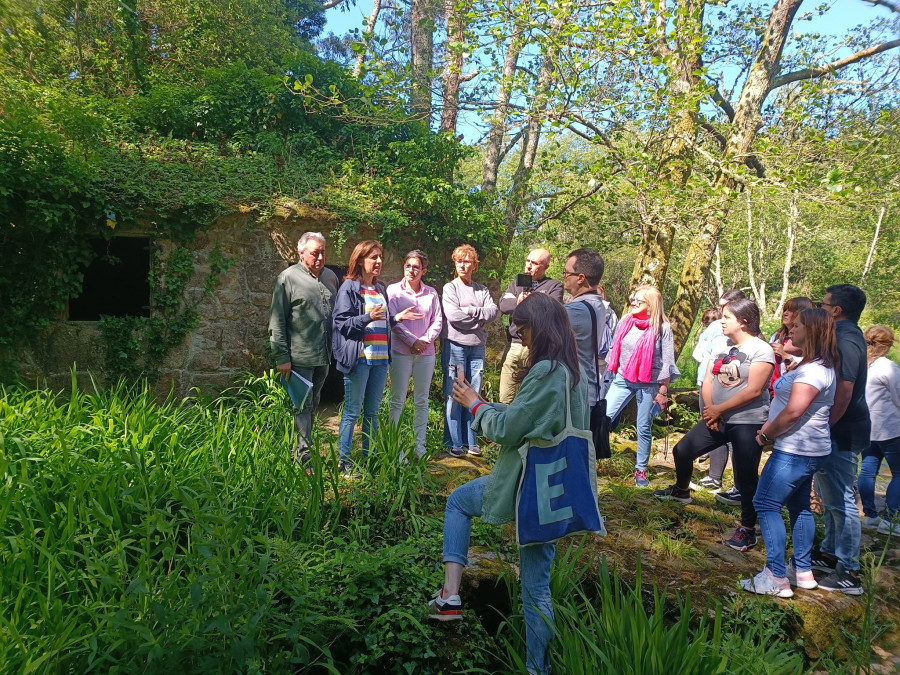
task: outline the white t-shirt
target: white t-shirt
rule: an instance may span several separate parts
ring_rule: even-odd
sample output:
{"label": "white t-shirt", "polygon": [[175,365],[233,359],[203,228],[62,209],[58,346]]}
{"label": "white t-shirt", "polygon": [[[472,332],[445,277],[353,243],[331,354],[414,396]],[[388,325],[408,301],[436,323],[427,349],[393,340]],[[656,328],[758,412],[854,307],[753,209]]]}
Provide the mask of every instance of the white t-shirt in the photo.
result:
{"label": "white t-shirt", "polygon": [[837,383],[834,369],[825,367],[819,361],[803,362],[795,369],[787,372],[774,383],[774,395],[769,412],[769,422],[773,421],[786,407],[794,384],[799,383],[810,385],[819,391],[808,408],[792,427],[785,433],[775,438],[774,445],[775,449],[791,454],[806,456],[824,456],[831,453],[831,439],[829,421],[830,408],[833,404]]}
{"label": "white t-shirt", "polygon": [[[752,337],[738,347],[729,338],[719,351],[713,351],[711,357],[712,379],[712,404],[717,405],[725,402],[746,389],[748,385],[751,365],[755,363],[767,363],[775,366],[775,353],[767,342],[756,337]],[[722,420],[730,424],[762,424],[766,421],[769,408],[770,398],[768,387],[765,386],[759,396],[737,408],[723,412]]]}
{"label": "white t-shirt", "polygon": [[900,436],[900,366],[885,357],[880,357],[869,366],[866,387],[866,399],[869,409],[871,421],[871,433],[870,440],[875,441],[886,441]]}

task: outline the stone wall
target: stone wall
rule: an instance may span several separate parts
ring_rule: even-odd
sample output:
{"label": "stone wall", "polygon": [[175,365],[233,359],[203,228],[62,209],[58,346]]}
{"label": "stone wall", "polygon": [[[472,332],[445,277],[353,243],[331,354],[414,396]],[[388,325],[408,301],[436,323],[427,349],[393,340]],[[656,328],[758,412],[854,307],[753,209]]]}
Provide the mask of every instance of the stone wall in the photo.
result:
{"label": "stone wall", "polygon": [[[200,322],[194,332],[170,352],[162,366],[155,390],[161,398],[172,392],[179,397],[189,395],[195,389],[213,395],[232,385],[248,373],[261,373],[271,365],[267,356],[269,311],[275,277],[286,267],[297,262],[296,243],[302,233],[309,230],[322,232],[328,240],[325,264],[345,267],[355,244],[364,239],[378,239],[378,232],[372,228],[361,228],[338,249],[330,233],[336,225],[333,215],[286,201],[267,222],[259,222],[257,214],[249,209],[242,209],[221,218],[211,227],[198,235],[193,243],[194,271],[186,292],[187,303],[199,302]],[[96,322],[68,321],[62,315],[17,357],[19,372],[29,382],[46,384],[54,390],[68,389],[74,366],[81,388],[91,389],[93,381],[103,382],[105,347]],[[382,279],[389,283],[402,278],[403,256],[407,250],[422,246],[419,242],[411,240],[385,251]],[[204,285],[210,269],[209,256],[215,247],[232,263],[211,295],[205,295]],[[177,244],[166,241],[154,241],[165,257]],[[131,233],[147,235],[151,227],[148,222]],[[500,331],[494,329],[492,341],[502,340]],[[443,280],[425,279],[440,289]]]}

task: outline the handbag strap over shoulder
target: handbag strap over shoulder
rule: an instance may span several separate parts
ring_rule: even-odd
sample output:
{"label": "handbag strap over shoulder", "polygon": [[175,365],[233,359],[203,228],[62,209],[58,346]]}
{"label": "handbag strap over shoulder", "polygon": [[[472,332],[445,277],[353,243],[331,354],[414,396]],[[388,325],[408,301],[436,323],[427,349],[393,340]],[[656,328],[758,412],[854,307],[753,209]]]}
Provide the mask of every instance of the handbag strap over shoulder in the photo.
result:
{"label": "handbag strap over shoulder", "polygon": [[598,402],[601,397],[602,385],[602,380],[600,376],[598,359],[599,351],[599,346],[597,338],[598,330],[598,322],[596,312],[589,302],[581,300],[590,312],[592,324],[592,330],[593,358],[597,380],[597,388]]}
{"label": "handbag strap over shoulder", "polygon": [[572,428],[571,414],[570,395],[569,372],[568,367],[563,364],[561,364],[564,370],[566,383],[565,387],[566,395],[566,429]]}

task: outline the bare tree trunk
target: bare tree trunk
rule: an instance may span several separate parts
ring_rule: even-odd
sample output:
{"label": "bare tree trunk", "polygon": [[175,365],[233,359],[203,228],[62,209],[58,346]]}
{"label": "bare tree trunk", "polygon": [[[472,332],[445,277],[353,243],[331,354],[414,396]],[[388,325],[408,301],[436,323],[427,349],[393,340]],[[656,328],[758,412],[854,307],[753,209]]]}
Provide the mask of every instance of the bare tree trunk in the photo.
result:
{"label": "bare tree trunk", "polygon": [[411,33],[410,37],[411,51],[411,69],[410,110],[415,119],[430,120],[432,98],[431,81],[431,74],[433,67],[434,45],[434,4],[429,0],[412,0],[411,7]]}
{"label": "bare tree trunk", "polygon": [[753,249],[754,238],[753,237],[753,229],[752,206],[751,192],[747,189],[746,193],[747,209],[747,240],[746,247],[748,267],[748,276],[750,288],[755,301],[761,312],[765,312],[764,298],[761,298],[760,290],[757,284],[755,271]]}
{"label": "bare tree trunk", "polygon": [[464,51],[462,46],[465,42],[467,25],[468,1],[459,7],[454,0],[446,0],[444,4],[447,28],[447,41],[448,47],[446,60],[443,73],[443,105],[440,126],[440,131],[455,134],[457,125],[459,109],[459,92],[462,79],[462,72],[464,60]]}
{"label": "bare tree trunk", "polygon": [[490,192],[496,189],[497,176],[502,154],[503,140],[505,136],[508,111],[519,56],[523,46],[522,39],[522,28],[517,26],[509,41],[505,58],[497,100],[497,105],[493,113],[483,167],[482,192]]}
{"label": "bare tree trunk", "polygon": [[872,261],[876,247],[884,214],[885,214],[886,207],[883,206],[880,212],[872,242],[861,277],[860,284],[864,282],[866,276],[871,269],[872,265]]}
{"label": "bare tree trunk", "polygon": [[353,71],[354,78],[359,78],[361,74],[363,65],[368,48],[368,41],[372,39],[380,12],[381,8],[381,0],[373,0],[373,8],[368,20],[366,31],[363,36],[363,44],[365,48],[357,55]]}
{"label": "bare tree trunk", "polygon": [[543,57],[531,108],[529,112],[519,163],[514,175],[504,218],[506,228],[507,242],[511,241],[519,222],[520,216],[525,204],[543,123],[545,119],[550,97],[550,87],[560,47],[557,41],[560,31],[568,19],[571,9],[558,13],[552,22],[549,37],[549,43]]}
{"label": "bare tree trunk", "polygon": [[717,300],[723,296],[725,292],[721,274],[721,258],[720,247],[717,243],[715,250],[715,256],[714,260],[715,264],[713,272],[713,277],[717,293],[716,298]]}
{"label": "bare tree trunk", "polygon": [[799,222],[798,196],[795,191],[790,204],[790,209],[786,229],[787,239],[788,243],[782,273],[782,286],[779,301],[771,318],[780,318],[783,312],[787,299],[789,288],[789,278],[792,262],[793,252],[796,240],[796,229]]}

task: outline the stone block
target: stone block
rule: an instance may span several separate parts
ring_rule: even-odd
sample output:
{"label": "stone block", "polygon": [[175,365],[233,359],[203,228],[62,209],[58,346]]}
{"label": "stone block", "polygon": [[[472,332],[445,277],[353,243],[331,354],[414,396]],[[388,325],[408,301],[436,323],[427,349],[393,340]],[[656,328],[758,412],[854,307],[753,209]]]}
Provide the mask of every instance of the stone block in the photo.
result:
{"label": "stone block", "polygon": [[188,364],[187,369],[196,372],[215,372],[219,370],[221,366],[222,358],[221,352],[214,350],[204,350],[193,355]]}

